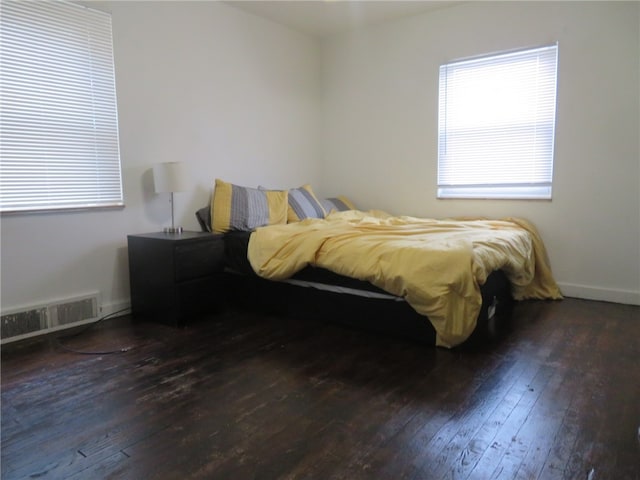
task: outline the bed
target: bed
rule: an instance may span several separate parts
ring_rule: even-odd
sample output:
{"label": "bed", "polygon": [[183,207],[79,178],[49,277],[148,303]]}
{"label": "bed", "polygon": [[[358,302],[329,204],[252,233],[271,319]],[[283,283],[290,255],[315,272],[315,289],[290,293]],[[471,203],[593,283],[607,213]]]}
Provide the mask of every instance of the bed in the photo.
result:
{"label": "bed", "polygon": [[303,315],[449,348],[490,338],[509,321],[513,298],[562,298],[552,278],[541,239],[531,224],[522,220],[440,220],[393,216],[379,211],[362,212],[344,197],[318,200],[309,185],[289,190],[249,189],[217,180],[210,207],[196,213],[203,229],[224,234],[226,268],[235,304],[290,315]]}

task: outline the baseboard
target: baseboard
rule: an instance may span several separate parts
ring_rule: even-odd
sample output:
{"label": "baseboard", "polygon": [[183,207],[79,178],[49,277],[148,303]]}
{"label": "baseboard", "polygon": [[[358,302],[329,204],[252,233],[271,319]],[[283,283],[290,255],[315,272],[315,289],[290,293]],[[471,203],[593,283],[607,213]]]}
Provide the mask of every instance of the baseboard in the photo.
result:
{"label": "baseboard", "polygon": [[100,317],[109,316],[115,317],[125,315],[129,313],[131,306],[130,300],[122,300],[117,302],[105,303],[102,304],[100,310]]}
{"label": "baseboard", "polygon": [[610,302],[633,305],[640,305],[640,292],[636,291],[612,289],[559,282],[558,284],[564,296],[569,297]]}

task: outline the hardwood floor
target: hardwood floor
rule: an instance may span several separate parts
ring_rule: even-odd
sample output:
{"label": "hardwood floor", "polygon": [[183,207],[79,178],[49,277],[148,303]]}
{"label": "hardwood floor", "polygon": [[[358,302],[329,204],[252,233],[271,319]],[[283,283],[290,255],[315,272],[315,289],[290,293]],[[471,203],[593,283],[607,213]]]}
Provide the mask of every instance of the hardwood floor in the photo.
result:
{"label": "hardwood floor", "polygon": [[640,307],[567,299],[560,302],[527,302],[516,305],[512,330],[491,345],[448,351],[311,321],[228,312],[180,329],[118,318],[65,343],[74,349],[97,350],[127,349],[122,354],[80,355],[64,351],[52,339],[27,346],[4,346],[2,356],[1,479],[363,479],[640,479]]}

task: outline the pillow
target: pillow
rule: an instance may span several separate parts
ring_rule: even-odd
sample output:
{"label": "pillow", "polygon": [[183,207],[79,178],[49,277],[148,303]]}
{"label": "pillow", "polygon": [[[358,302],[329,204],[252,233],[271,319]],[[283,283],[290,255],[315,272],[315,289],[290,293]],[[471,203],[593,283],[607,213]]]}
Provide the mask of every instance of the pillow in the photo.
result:
{"label": "pillow", "polygon": [[295,222],[309,218],[324,218],[326,213],[320,202],[314,194],[310,185],[306,184],[298,188],[288,190],[288,213],[287,218],[288,222]]}
{"label": "pillow", "polygon": [[348,199],[344,196],[338,196],[338,197],[323,199],[321,203],[327,213],[333,210],[339,211],[356,210],[355,205]]}
{"label": "pillow", "polygon": [[210,213],[211,211],[211,207],[209,204],[208,206],[198,209],[195,214],[198,222],[203,232],[211,232],[211,217]]}
{"label": "pillow", "polygon": [[233,230],[251,231],[261,226],[286,223],[287,219],[288,200],[288,191],[263,190],[235,185],[216,178],[211,208],[214,233],[222,233]]}

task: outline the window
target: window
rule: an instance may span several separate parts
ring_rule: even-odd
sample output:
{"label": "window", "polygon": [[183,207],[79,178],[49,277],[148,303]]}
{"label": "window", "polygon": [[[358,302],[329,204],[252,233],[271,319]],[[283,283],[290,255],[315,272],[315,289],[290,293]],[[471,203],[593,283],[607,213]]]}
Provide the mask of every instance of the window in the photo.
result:
{"label": "window", "polygon": [[123,206],[110,14],[62,1],[25,1],[3,0],[0,5],[0,212],[42,211]]}
{"label": "window", "polygon": [[520,198],[551,199],[555,121],[557,54],[557,45],[450,63],[440,67],[439,90],[438,153],[438,198]]}

